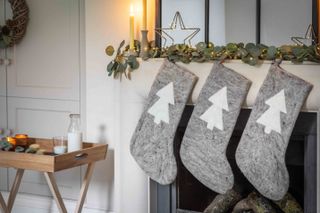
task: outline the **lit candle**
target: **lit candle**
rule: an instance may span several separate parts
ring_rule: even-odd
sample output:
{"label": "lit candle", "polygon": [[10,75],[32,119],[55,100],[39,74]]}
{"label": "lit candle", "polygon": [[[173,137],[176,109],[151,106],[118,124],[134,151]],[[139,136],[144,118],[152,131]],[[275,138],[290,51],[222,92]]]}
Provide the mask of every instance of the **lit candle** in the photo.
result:
{"label": "lit candle", "polygon": [[17,134],[15,135],[16,145],[21,146],[27,146],[28,140],[28,135],[26,134]]}
{"label": "lit candle", "polygon": [[147,30],[147,0],[143,0],[143,15],[142,20],[143,18],[142,23],[142,30]]}
{"label": "lit candle", "polygon": [[8,142],[14,146],[16,145],[16,141],[15,138],[11,137],[6,137],[7,141]]}
{"label": "lit candle", "polygon": [[134,9],[132,4],[131,3],[130,10],[130,50],[134,50]]}
{"label": "lit candle", "polygon": [[24,134],[17,134],[16,133],[15,138],[20,139],[27,139],[28,137],[28,135]]}

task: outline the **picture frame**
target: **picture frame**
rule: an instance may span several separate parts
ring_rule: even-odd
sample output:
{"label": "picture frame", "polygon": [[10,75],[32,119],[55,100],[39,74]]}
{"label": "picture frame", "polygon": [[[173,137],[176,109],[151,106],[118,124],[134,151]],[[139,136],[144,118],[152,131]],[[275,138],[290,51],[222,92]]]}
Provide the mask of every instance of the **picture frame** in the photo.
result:
{"label": "picture frame", "polygon": [[314,38],[316,44],[319,44],[320,40],[319,41],[320,33],[320,0],[313,0],[313,4],[312,8],[313,6],[312,17],[312,23],[315,31],[317,35],[317,38]]}

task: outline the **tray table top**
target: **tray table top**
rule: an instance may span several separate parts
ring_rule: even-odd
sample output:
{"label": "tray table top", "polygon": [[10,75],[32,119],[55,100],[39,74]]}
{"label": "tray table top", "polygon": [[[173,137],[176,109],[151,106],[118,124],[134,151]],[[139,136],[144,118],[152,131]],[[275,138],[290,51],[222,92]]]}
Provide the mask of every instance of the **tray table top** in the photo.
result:
{"label": "tray table top", "polygon": [[[102,160],[104,160],[106,157],[108,146],[107,144],[91,143],[83,142],[83,149],[58,155],[42,155],[27,153],[19,153],[8,151],[0,151],[0,167],[4,167],[20,169],[24,169],[36,171],[49,172],[54,172],[75,167]],[[40,145],[40,149],[44,149],[48,152],[52,152],[53,148],[53,141],[50,139],[45,139],[33,138],[34,142]]]}

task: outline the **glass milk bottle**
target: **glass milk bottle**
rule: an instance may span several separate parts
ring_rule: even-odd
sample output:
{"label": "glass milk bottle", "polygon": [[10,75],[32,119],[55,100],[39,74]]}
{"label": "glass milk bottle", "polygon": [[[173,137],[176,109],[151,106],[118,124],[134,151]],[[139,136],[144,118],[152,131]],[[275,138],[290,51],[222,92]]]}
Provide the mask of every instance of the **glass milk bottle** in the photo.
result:
{"label": "glass milk bottle", "polygon": [[70,114],[70,125],[68,131],[68,152],[71,152],[76,151],[82,149],[82,135],[80,123],[80,115],[78,114]]}

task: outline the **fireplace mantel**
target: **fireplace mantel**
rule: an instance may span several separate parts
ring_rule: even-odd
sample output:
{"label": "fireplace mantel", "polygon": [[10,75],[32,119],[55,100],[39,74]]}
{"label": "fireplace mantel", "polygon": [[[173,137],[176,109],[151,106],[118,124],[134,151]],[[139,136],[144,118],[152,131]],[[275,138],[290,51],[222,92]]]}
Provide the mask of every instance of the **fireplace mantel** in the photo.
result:
{"label": "fireplace mantel", "polygon": [[[140,68],[132,72],[132,80],[123,80],[121,84],[121,90],[125,95],[125,102],[131,102],[142,101],[146,98],[157,73],[164,59],[150,59],[147,61],[140,61]],[[312,62],[306,62],[302,64],[294,64],[288,61],[283,61],[280,66],[284,69],[298,76],[314,85],[313,89],[310,94],[303,108],[304,111],[318,111],[320,107],[320,65]],[[252,81],[252,84],[246,100],[243,107],[245,108],[249,108],[253,105],[258,92],[268,72],[271,62],[269,61],[265,62],[258,66],[251,66],[242,62],[239,60],[231,60],[224,63],[225,66],[230,68],[243,75],[247,78]],[[199,77],[198,81],[195,87],[190,100],[188,104],[192,104],[196,103],[199,93],[214,63],[192,63],[188,64],[178,63],[180,65],[185,67]]]}

